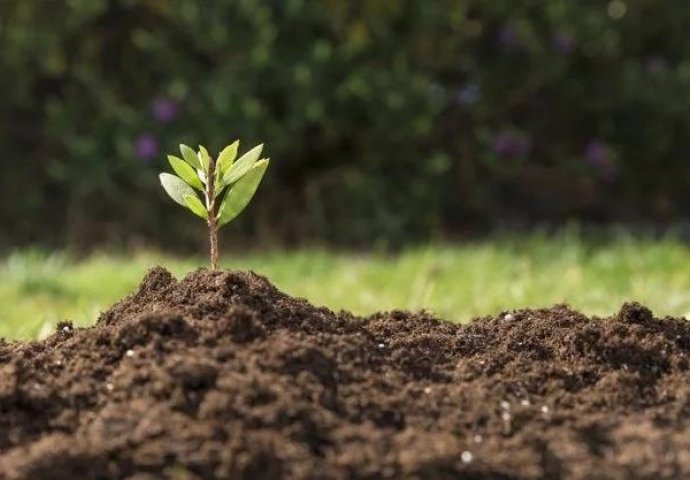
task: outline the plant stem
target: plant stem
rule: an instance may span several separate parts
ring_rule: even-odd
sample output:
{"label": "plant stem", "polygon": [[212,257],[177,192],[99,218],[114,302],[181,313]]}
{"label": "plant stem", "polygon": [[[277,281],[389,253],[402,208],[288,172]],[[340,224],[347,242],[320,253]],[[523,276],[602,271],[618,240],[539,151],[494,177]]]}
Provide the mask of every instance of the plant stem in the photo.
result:
{"label": "plant stem", "polygon": [[211,268],[214,272],[218,267],[218,244],[217,225],[215,217],[211,217],[208,222],[209,226],[210,240],[210,252]]}
{"label": "plant stem", "polygon": [[208,223],[210,242],[210,260],[212,272],[218,269],[218,246],[217,211],[215,199],[215,174],[216,164],[215,159],[211,158],[210,161],[207,181],[206,198],[208,217]]}

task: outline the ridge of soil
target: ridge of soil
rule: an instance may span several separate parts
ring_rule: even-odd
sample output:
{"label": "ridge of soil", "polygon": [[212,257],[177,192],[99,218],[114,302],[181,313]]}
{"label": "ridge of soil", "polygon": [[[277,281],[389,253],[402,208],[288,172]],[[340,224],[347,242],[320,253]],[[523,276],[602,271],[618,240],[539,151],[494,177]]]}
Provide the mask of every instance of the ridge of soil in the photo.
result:
{"label": "ridge of soil", "polygon": [[426,313],[390,312],[361,318],[316,307],[281,293],[265,278],[252,273],[196,271],[179,281],[159,266],[148,273],[138,291],[102,314],[94,328],[77,329],[65,322],[46,340],[27,343],[0,341],[0,479],[324,479],[527,479],[690,478],[690,324],[683,319],[655,319],[649,310],[637,304],[626,304],[611,318],[589,318],[563,305],[549,309],[523,310],[480,319],[464,325],[443,322]]}

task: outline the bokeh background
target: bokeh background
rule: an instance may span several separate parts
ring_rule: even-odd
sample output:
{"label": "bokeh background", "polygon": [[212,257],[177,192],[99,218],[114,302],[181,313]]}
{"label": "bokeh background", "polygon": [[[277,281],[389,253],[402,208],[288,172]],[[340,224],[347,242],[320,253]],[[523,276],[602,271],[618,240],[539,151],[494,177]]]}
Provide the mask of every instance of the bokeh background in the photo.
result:
{"label": "bokeh background", "polygon": [[165,247],[197,248],[205,240],[203,230],[170,205],[157,184],[156,172],[167,167],[164,153],[176,151],[179,142],[210,145],[215,151],[237,137],[248,146],[265,140],[274,162],[258,200],[226,236],[270,244],[294,244],[308,241],[362,247],[459,236],[502,226],[512,228],[570,220],[664,225],[686,217],[690,210],[690,172],[687,155],[690,150],[690,7],[683,2],[659,2],[654,0],[570,1],[344,0],[212,0],[201,2],[185,0],[7,0],[0,3],[0,147],[0,240],[5,246],[32,243],[89,247],[104,243],[144,242]]}
{"label": "bokeh background", "polygon": [[[187,254],[206,250],[205,227],[169,201],[158,185],[157,173],[167,168],[165,154],[175,152],[179,143],[205,144],[214,152],[238,137],[246,147],[264,141],[273,163],[254,202],[221,236],[227,251],[292,249],[318,245],[328,251],[386,252],[438,243],[461,246],[470,239],[491,242],[497,232],[528,232],[545,228],[556,231],[572,222],[585,227],[623,226],[629,232],[683,232],[690,213],[690,29],[690,6],[685,2],[649,0],[433,0],[60,0],[5,0],[0,3],[0,247],[5,254],[6,271],[35,272],[18,260],[27,247],[40,248],[44,256],[25,264],[43,264],[54,252],[117,251],[125,256],[141,249]],[[676,314],[690,307],[681,293],[672,304],[658,300]],[[462,311],[469,314],[508,305],[498,302]],[[561,292],[552,298],[576,302],[581,297]],[[620,284],[619,293],[649,294]],[[351,306],[352,302],[329,297],[334,305]],[[549,250],[540,238],[533,252]],[[671,288],[664,282],[653,285],[662,292]],[[685,256],[684,242],[674,247]],[[511,295],[505,288],[496,297]]]}

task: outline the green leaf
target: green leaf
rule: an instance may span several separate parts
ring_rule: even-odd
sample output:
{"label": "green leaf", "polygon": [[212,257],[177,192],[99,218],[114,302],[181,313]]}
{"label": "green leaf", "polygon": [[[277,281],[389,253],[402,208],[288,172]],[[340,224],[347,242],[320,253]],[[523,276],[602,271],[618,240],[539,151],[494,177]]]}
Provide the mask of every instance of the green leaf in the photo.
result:
{"label": "green leaf", "polygon": [[197,170],[197,174],[203,184],[207,184],[207,176],[205,172],[203,170],[199,169]]}
{"label": "green leaf", "polygon": [[222,178],[221,179],[217,179],[214,187],[214,197],[216,198],[223,194],[223,193],[228,185],[224,182]]}
{"label": "green leaf", "polygon": [[204,187],[195,170],[187,163],[181,159],[172,155],[168,155],[168,159],[175,173],[187,183],[193,187],[203,191]]}
{"label": "green leaf", "polygon": [[241,177],[228,193],[224,199],[219,210],[218,217],[218,223],[219,227],[223,226],[231,221],[240,214],[249,203],[254,195],[258,187],[269,164],[270,159],[264,159],[255,163],[253,167],[246,174]]}
{"label": "green leaf", "polygon": [[168,195],[177,203],[183,206],[187,207],[186,202],[184,197],[187,195],[195,195],[194,190],[187,183],[177,176],[167,173],[161,173],[159,176],[161,184]]}
{"label": "green leaf", "polygon": [[202,168],[204,172],[208,172],[209,171],[210,161],[210,156],[206,148],[200,145],[199,148],[199,153],[198,157],[200,161]]}
{"label": "green leaf", "polygon": [[223,184],[230,185],[237,181],[253,168],[260,156],[263,149],[263,144],[261,144],[246,153],[235,162],[229,170],[223,177]]}
{"label": "green leaf", "polygon": [[239,147],[239,139],[230,145],[224,148],[219,154],[217,163],[216,168],[219,175],[219,178],[223,178],[225,174],[232,166],[237,156],[238,151]]}
{"label": "green leaf", "polygon": [[201,201],[197,195],[185,195],[184,198],[187,208],[195,214],[202,218],[206,220],[208,219],[208,212],[206,208]]}
{"label": "green leaf", "polygon": [[196,169],[201,169],[202,166],[195,151],[191,148],[181,143],[180,150],[182,155],[184,159],[188,164]]}

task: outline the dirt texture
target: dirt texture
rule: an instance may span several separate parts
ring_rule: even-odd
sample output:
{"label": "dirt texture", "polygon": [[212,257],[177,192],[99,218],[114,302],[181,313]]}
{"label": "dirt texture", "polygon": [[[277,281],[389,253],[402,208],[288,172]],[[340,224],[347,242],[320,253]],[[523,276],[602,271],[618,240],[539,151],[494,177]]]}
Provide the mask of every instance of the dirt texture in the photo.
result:
{"label": "dirt texture", "polygon": [[324,479],[690,479],[690,323],[676,319],[656,320],[648,308],[628,303],[613,318],[591,319],[565,306],[507,313],[461,325],[443,322],[427,314],[396,311],[360,319],[344,312],[337,314],[283,294],[262,277],[251,273],[197,271],[178,281],[161,267],[148,272],[138,291],[102,315],[94,327],[79,330],[64,322],[49,339],[30,343],[0,342],[0,479]]}

